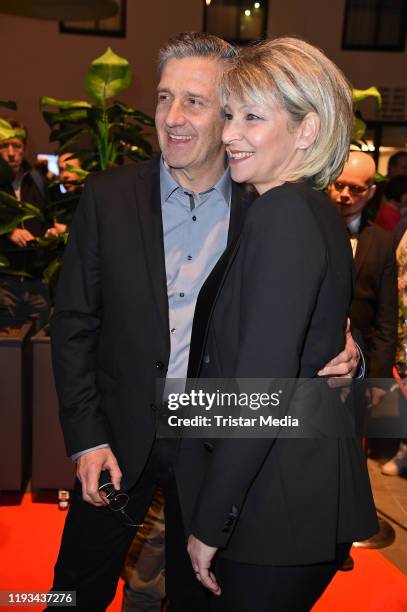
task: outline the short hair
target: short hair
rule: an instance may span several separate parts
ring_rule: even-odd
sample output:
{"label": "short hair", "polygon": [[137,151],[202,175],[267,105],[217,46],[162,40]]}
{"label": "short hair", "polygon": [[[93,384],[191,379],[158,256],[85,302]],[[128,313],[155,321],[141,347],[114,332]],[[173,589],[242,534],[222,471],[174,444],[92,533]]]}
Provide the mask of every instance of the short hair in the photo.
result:
{"label": "short hair", "polygon": [[393,169],[397,166],[400,159],[406,156],[407,158],[407,151],[403,150],[400,150],[395,153],[389,157],[388,162],[388,174],[391,174],[392,169]]}
{"label": "short hair", "polygon": [[219,37],[211,34],[198,32],[185,32],[172,37],[159,51],[158,65],[160,75],[166,63],[171,59],[181,59],[189,57],[204,57],[220,61],[226,61],[236,56],[238,52],[237,48]]}
{"label": "short hair", "polygon": [[390,180],[385,183],[384,190],[384,195],[387,200],[392,200],[400,203],[403,196],[407,191],[407,176],[400,175],[390,179]]}
{"label": "short hair", "polygon": [[315,143],[306,150],[302,164],[283,179],[294,182],[307,178],[311,180],[316,188],[323,189],[340,175],[349,152],[354,120],[353,112],[352,89],[342,72],[322,51],[300,39],[292,37],[283,37],[267,41],[263,41],[243,49],[226,70],[222,80],[223,92],[225,99],[231,92],[241,99],[252,100],[263,107],[276,103],[287,111],[293,122],[299,122],[310,112],[315,112],[320,118],[320,129]]}
{"label": "short hair", "polygon": [[25,143],[26,143],[28,135],[27,129],[25,125],[19,120],[14,118],[7,117],[3,117],[3,119],[9,123],[12,129],[16,130],[20,130],[24,132],[24,138],[18,138],[21,140]]}

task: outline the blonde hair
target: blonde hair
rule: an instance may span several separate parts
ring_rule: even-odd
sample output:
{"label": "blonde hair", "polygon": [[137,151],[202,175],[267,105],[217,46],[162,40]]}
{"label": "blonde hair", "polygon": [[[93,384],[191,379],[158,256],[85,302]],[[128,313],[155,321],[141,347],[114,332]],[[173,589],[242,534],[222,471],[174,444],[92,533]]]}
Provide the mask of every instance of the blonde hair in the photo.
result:
{"label": "blonde hair", "polygon": [[225,101],[231,92],[241,100],[251,100],[260,105],[266,107],[274,103],[286,110],[294,123],[301,122],[308,113],[313,112],[317,114],[320,120],[319,133],[314,143],[305,151],[302,163],[287,176],[283,177],[285,181],[295,182],[305,178],[311,179],[316,188],[323,189],[339,176],[348,157],[353,125],[353,113],[352,90],[347,80],[341,71],[322,51],[300,39],[289,37],[284,37],[258,43],[243,49],[236,58],[232,60],[222,79],[222,91]]}

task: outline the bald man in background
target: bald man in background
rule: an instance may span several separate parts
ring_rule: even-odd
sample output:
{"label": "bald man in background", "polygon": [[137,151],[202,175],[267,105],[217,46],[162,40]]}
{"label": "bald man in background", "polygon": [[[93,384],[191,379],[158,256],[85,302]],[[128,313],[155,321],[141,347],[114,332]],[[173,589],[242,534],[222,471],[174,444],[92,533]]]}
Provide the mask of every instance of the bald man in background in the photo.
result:
{"label": "bald man in background", "polygon": [[[368,378],[391,378],[397,342],[397,272],[394,239],[392,235],[375,225],[364,222],[362,218],[362,211],[375,193],[376,187],[374,183],[376,171],[375,163],[369,155],[360,151],[352,151],[338,180],[328,187],[329,196],[337,206],[348,228],[353,251],[356,273],[356,284],[350,311],[352,326],[361,332],[365,345],[367,372]],[[375,380],[375,385],[370,387],[370,404],[375,406],[386,392]]]}

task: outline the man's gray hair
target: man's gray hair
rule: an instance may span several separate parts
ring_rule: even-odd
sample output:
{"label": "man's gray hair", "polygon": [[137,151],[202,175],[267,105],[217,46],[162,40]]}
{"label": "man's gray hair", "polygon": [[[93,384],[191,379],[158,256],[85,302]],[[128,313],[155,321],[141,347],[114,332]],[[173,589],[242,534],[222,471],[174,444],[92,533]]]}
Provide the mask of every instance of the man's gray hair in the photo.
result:
{"label": "man's gray hair", "polygon": [[160,75],[166,63],[171,59],[181,59],[189,57],[206,57],[217,60],[222,61],[228,60],[236,56],[238,52],[237,48],[224,40],[212,34],[196,32],[184,32],[173,37],[160,49],[158,61],[159,74]]}

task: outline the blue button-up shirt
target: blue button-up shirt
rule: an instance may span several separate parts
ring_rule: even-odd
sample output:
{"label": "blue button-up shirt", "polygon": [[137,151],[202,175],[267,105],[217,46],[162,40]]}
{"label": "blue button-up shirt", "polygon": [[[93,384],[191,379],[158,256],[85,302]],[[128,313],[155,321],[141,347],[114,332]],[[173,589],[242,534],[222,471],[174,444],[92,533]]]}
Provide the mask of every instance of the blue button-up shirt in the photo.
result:
{"label": "blue button-up shirt", "polygon": [[178,184],[161,160],[160,173],[160,182],[166,274],[169,311],[171,350],[167,375],[166,396],[170,391],[180,390],[179,384],[172,384],[171,379],[186,379],[193,318],[197,298],[201,287],[226,248],[230,216],[231,186],[230,172],[228,168],[221,178],[211,189],[199,194],[192,193]]}

